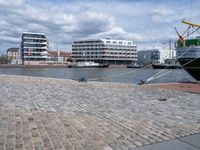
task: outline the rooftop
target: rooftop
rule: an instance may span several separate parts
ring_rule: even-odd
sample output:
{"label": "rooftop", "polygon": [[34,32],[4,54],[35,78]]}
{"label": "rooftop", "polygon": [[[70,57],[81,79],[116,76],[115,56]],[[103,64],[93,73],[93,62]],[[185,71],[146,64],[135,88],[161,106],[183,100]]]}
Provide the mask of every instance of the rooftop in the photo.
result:
{"label": "rooftop", "polygon": [[34,34],[39,35],[37,34],[41,35],[45,35],[45,33],[41,33],[33,32],[23,32],[23,34]]}
{"label": "rooftop", "polygon": [[7,52],[19,52],[20,49],[18,48],[11,48],[7,49]]}

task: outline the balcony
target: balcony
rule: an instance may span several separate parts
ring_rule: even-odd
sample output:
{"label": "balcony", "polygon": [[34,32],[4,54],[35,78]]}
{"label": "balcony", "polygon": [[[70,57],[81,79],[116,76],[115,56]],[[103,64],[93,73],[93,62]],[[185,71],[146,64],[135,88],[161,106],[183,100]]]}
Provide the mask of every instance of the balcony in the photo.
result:
{"label": "balcony", "polygon": [[47,45],[49,43],[47,42],[31,42],[25,41],[22,43],[27,44],[42,44]]}
{"label": "balcony", "polygon": [[22,40],[25,39],[32,39],[35,40],[33,39],[40,40],[47,40],[47,38],[45,37],[27,37],[26,36],[22,37]]}
{"label": "balcony", "polygon": [[39,47],[35,47],[25,46],[22,48],[31,49],[43,49],[47,50],[49,48],[47,46]]}

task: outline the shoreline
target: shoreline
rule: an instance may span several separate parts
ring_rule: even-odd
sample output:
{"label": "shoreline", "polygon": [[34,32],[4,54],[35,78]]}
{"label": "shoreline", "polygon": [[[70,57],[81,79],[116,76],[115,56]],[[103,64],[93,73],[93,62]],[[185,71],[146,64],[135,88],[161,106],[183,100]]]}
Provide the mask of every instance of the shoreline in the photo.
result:
{"label": "shoreline", "polygon": [[73,82],[87,84],[92,84],[107,85],[132,86],[149,87],[155,88],[169,90],[174,91],[180,91],[184,92],[200,94],[200,82],[188,82],[184,83],[178,82],[162,83],[158,83],[142,84],[143,85],[132,83],[127,83],[113,82],[109,82],[93,81],[79,82],[78,80],[68,79],[60,78],[46,77],[34,76],[16,75],[4,74],[0,74],[0,77],[8,76],[8,77],[25,78],[33,78],[40,79],[53,80],[62,81]]}
{"label": "shoreline", "polygon": [[14,64],[0,64],[0,68],[68,68],[68,65],[66,64],[53,64],[49,65],[51,64],[37,65],[28,65]]}

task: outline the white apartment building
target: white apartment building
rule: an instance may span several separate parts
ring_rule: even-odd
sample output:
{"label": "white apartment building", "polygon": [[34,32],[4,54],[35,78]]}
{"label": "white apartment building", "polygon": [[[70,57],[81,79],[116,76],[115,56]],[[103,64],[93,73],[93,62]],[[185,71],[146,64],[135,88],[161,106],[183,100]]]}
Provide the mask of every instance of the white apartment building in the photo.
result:
{"label": "white apartment building", "polygon": [[30,64],[31,65],[36,65],[43,64],[48,58],[48,40],[45,34],[43,33],[24,32],[23,32],[21,40],[21,44],[22,60],[24,65]]}
{"label": "white apartment building", "polygon": [[72,46],[72,60],[77,61],[94,61],[99,63],[118,64],[129,64],[137,61],[137,48],[133,41],[122,40],[104,39],[94,39],[96,40],[91,40],[75,41]]}

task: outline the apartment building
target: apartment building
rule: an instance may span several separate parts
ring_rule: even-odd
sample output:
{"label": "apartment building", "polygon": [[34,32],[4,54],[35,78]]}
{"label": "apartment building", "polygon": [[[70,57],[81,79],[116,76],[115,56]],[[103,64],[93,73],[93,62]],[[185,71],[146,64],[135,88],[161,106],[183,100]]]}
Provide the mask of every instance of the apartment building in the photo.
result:
{"label": "apartment building", "polygon": [[44,64],[46,60],[48,60],[49,56],[48,58],[48,40],[45,34],[43,33],[25,32],[23,32],[21,40],[21,45],[22,61],[24,65],[37,65]]}
{"label": "apartment building", "polygon": [[72,46],[72,60],[77,61],[92,61],[100,63],[116,64],[119,65],[124,64],[128,64],[133,63],[137,61],[137,47],[133,42],[133,41],[124,40],[104,39],[94,39],[96,40],[91,40],[75,41]]}

